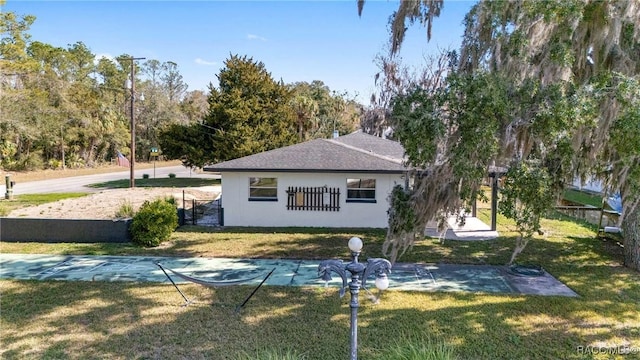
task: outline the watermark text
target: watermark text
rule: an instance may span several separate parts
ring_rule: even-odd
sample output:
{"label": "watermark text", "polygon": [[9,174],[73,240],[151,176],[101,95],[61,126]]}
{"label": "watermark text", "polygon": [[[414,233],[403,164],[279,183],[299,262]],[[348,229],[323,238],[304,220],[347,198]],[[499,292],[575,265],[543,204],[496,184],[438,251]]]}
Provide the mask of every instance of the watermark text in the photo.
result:
{"label": "watermark text", "polygon": [[599,354],[610,355],[623,355],[640,354],[640,347],[636,347],[624,345],[619,346],[577,346],[576,349],[577,353],[583,355],[595,355]]}

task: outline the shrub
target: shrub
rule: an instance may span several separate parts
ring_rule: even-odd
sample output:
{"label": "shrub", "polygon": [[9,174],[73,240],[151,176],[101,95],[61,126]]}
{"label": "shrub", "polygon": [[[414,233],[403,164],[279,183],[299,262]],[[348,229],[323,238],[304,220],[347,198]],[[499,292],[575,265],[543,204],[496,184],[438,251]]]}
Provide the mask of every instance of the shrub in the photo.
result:
{"label": "shrub", "polygon": [[47,163],[48,168],[53,169],[55,169],[62,168],[62,164],[61,160],[55,159],[49,159]]}
{"label": "shrub", "polygon": [[78,154],[74,153],[70,153],[66,158],[66,166],[73,169],[86,167],[85,166],[85,161]]}
{"label": "shrub", "polygon": [[35,151],[21,157],[15,169],[13,170],[24,171],[31,171],[40,170],[44,168],[44,162],[42,158],[41,151]]}
{"label": "shrub", "polygon": [[157,199],[152,202],[145,201],[133,218],[130,230],[133,242],[139,245],[153,247],[160,245],[162,242],[168,240],[172,233],[178,225],[178,217],[174,199]]}
{"label": "shrub", "polygon": [[135,214],[132,203],[129,201],[124,201],[114,215],[115,217],[120,219],[125,218],[132,218]]}
{"label": "shrub", "polygon": [[149,174],[143,174],[143,179],[149,179]]}
{"label": "shrub", "polygon": [[170,178],[175,178],[176,176],[176,174],[174,173],[169,173],[168,176]]}

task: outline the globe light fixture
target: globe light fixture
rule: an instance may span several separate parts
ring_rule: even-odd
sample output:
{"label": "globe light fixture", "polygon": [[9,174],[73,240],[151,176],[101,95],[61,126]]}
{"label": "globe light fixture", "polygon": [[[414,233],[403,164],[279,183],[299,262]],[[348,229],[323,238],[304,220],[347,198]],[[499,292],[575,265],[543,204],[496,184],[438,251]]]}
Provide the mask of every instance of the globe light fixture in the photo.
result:
{"label": "globe light fixture", "polygon": [[348,245],[349,249],[353,252],[358,252],[358,253],[362,250],[363,244],[362,240],[360,238],[356,237],[353,237],[349,240]]}

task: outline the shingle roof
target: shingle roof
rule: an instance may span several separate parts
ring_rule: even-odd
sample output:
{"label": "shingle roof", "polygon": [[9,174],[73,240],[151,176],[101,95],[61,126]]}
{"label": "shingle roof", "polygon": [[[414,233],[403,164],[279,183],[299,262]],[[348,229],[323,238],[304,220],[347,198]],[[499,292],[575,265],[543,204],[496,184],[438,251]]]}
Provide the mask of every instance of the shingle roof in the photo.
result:
{"label": "shingle roof", "polygon": [[219,172],[234,171],[250,171],[325,172],[366,172],[403,173],[407,169],[403,164],[404,148],[397,142],[362,133],[354,133],[333,139],[317,139],[244,157],[203,167],[205,171]]}

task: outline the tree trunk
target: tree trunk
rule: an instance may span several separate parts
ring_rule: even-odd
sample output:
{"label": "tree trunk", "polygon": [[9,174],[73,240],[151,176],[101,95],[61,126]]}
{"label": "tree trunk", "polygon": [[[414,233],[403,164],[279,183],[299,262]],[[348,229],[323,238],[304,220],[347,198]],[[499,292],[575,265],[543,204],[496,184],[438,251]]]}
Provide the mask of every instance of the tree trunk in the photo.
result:
{"label": "tree trunk", "polygon": [[298,125],[299,141],[302,142],[303,140],[303,125],[302,121],[298,121]]}
{"label": "tree trunk", "polygon": [[516,243],[513,251],[510,260],[507,265],[509,266],[513,265],[516,258],[525,248],[528,243],[530,239],[530,237],[529,236],[525,236],[521,233],[519,237],[516,241]]}
{"label": "tree trunk", "polygon": [[623,242],[624,246],[624,264],[628,267],[640,271],[640,204],[631,212],[625,215],[622,222],[622,229],[624,238]]}

